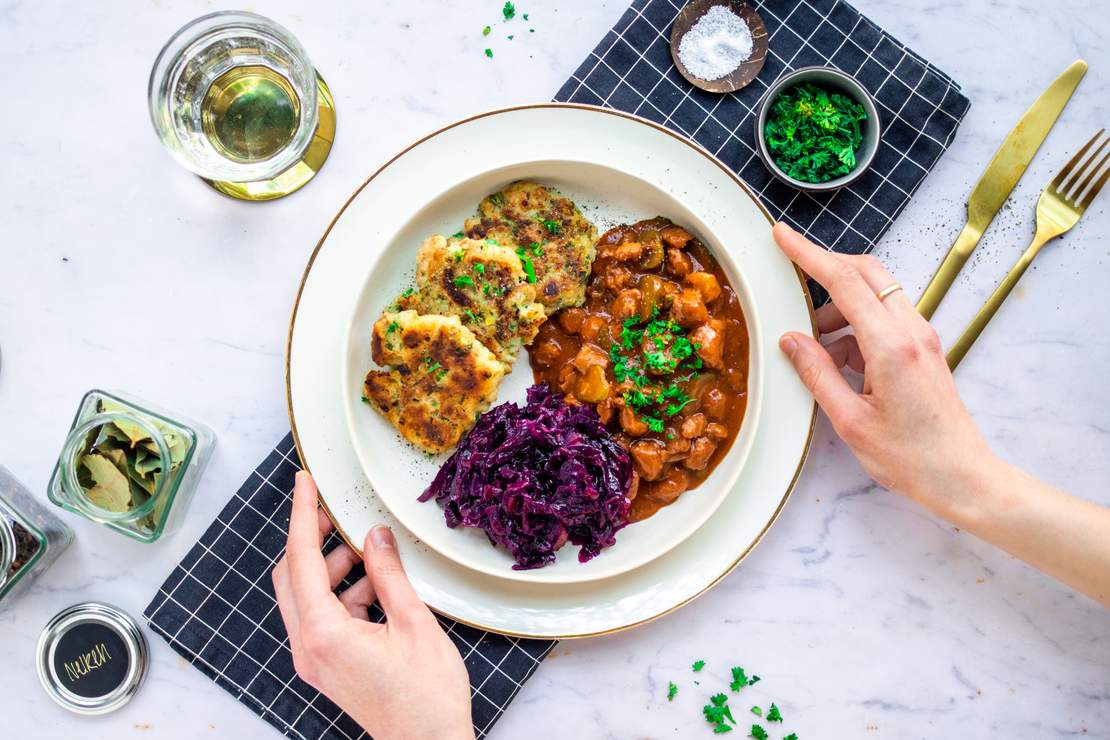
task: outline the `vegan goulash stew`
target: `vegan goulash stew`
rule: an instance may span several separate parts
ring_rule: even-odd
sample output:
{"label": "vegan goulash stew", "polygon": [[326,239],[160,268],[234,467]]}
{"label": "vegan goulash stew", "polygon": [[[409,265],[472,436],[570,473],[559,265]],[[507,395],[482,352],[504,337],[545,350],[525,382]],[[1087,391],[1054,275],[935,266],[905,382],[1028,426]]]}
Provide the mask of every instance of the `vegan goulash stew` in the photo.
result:
{"label": "vegan goulash stew", "polygon": [[565,393],[568,401],[592,404],[620,444],[629,450],[635,470],[629,495],[632,499],[631,522],[645,519],[703,481],[727,452],[738,432],[746,409],[749,339],[739,301],[720,266],[703,245],[687,231],[665,219],[657,218],[612,228],[600,238],[583,306],[563,309],[542,325],[529,352],[535,379]]}

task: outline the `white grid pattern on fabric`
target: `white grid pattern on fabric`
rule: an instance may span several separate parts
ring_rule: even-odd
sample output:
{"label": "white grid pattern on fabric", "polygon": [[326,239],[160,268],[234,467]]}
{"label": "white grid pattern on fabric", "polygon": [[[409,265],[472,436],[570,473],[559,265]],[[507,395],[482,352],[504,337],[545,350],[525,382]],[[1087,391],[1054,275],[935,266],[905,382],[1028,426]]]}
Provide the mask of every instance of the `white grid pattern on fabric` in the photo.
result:
{"label": "white grid pattern on fabric", "polygon": [[[269,574],[281,555],[294,472],[299,468],[289,435],[253,474],[159,591],[145,613],[149,623],[180,654],[287,736],[307,740],[357,740],[368,736],[337,707],[294,675],[288,637],[279,622]],[[481,632],[440,617],[440,624],[458,647],[472,675],[475,733],[483,738],[555,643],[517,639]],[[370,618],[381,619],[385,617],[374,607]],[[218,616],[213,620],[204,616],[209,610]],[[328,546],[338,543],[333,534]]]}
{"label": "white grid pattern on fabric", "polygon": [[[969,103],[949,77],[840,0],[758,0],[752,4],[764,19],[770,36],[766,68],[749,87],[730,95],[713,95],[698,90],[677,75],[670,60],[669,37],[671,22],[682,6],[681,0],[637,0],[556,95],[556,100],[597,104],[644,116],[694,140],[740,175],[775,216],[789,222],[813,240],[839,252],[868,252],[893,222],[952,139]],[[874,95],[885,130],[874,166],[856,184],[830,194],[814,195],[793,190],[772,177],[759,160],[755,147],[754,117],[759,100],[772,82],[796,67],[816,64],[835,66],[856,77]]]}

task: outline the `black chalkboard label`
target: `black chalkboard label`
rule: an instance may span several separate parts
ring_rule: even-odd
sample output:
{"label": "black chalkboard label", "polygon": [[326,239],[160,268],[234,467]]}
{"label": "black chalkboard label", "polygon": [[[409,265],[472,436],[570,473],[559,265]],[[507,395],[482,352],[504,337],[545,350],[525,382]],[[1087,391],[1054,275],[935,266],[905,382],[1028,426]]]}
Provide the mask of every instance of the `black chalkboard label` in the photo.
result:
{"label": "black chalkboard label", "polygon": [[72,627],[58,639],[54,653],[53,665],[59,684],[74,694],[87,698],[96,698],[109,694],[124,682],[128,674],[130,660],[125,642],[113,629],[99,622],[84,622]]}

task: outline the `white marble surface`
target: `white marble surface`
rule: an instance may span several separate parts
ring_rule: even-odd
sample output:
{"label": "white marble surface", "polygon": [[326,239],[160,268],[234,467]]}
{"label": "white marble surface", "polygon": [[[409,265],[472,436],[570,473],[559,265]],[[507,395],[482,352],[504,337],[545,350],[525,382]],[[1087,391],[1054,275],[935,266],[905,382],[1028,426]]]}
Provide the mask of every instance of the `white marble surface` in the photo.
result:
{"label": "white marble surface", "polygon": [[[0,8],[0,67],[7,96],[0,132],[10,154],[0,181],[4,233],[0,241],[0,461],[41,496],[78,399],[91,386],[125,389],[209,423],[220,442],[184,532],[155,547],[142,546],[73,518],[78,541],[23,599],[0,613],[3,736],[73,735],[87,738],[269,736],[263,723],[154,638],[150,681],[130,706],[107,718],[77,719],[52,705],[33,678],[34,639],[51,614],[84,598],[111,601],[138,615],[160,583],[251,469],[287,430],[281,359],[289,309],[306,256],[338,206],[379,163],[417,136],[453,119],[494,106],[548,99],[624,9],[624,1],[520,4],[537,30],[509,42],[496,22],[493,61],[482,56],[481,26],[498,19],[500,2],[316,4],[273,2],[253,6],[285,24],[301,39],[336,94],[339,120],[337,147],[319,179],[293,198],[261,206],[221,198],[171,163],[150,130],[145,107],[146,74],[161,43],[182,23],[220,3],[4,2]],[[664,738],[709,733],[699,714],[704,698],[736,663],[763,676],[738,707],[775,700],[800,738],[1110,736],[1110,612],[871,484],[822,420],[806,472],[782,518],[739,570],[694,605],[634,632],[560,645],[503,718],[492,737]],[[1106,123],[1110,93],[1110,20],[1095,1],[980,0],[966,3],[857,0],[863,11],[962,82],[974,103],[954,145],[878,249],[913,294],[920,289],[959,229],[966,195],[1003,134],[1043,86],[1077,55],[1092,63],[1087,78],[935,320],[950,341],[1026,243],[1037,191],[1077,145]],[[967,403],[1000,453],[1066,489],[1110,505],[1110,323],[1105,319],[1110,221],[1107,195],[1073,234],[1047,249],[958,372]],[[660,700],[669,679],[684,687],[672,705]],[[695,687],[688,666],[701,656],[710,662]]]}

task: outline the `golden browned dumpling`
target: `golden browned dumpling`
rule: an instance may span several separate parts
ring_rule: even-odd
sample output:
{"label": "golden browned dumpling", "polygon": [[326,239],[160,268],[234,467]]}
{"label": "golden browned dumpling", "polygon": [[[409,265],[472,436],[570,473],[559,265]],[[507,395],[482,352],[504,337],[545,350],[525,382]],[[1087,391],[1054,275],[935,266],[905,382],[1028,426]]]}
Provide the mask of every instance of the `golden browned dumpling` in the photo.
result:
{"label": "golden browned dumpling", "polygon": [[512,248],[483,240],[459,239],[448,240],[436,234],[426,240],[417,253],[416,290],[400,297],[396,303],[401,310],[414,310],[421,314],[453,315],[505,364],[512,364],[522,346],[530,344],[546,317],[543,306],[535,301],[536,287],[528,281],[521,261]]}
{"label": "golden browned dumpling", "polygon": [[466,220],[464,230],[466,236],[472,239],[492,239],[501,245],[513,248],[521,258],[529,280],[536,285],[536,300],[544,306],[548,316],[563,307],[580,305],[584,302],[585,285],[594,258],[597,233],[595,226],[584,218],[572,201],[537,183],[518,181],[482,200],[476,215]]}
{"label": "golden browned dumpling", "polygon": [[386,369],[371,369],[364,382],[364,396],[367,402],[384,415],[407,439],[428,452],[437,453],[451,449],[495,398],[500,381],[507,369],[455,316],[422,315],[410,310],[396,313],[387,312],[373,325],[372,354],[374,362]]}

